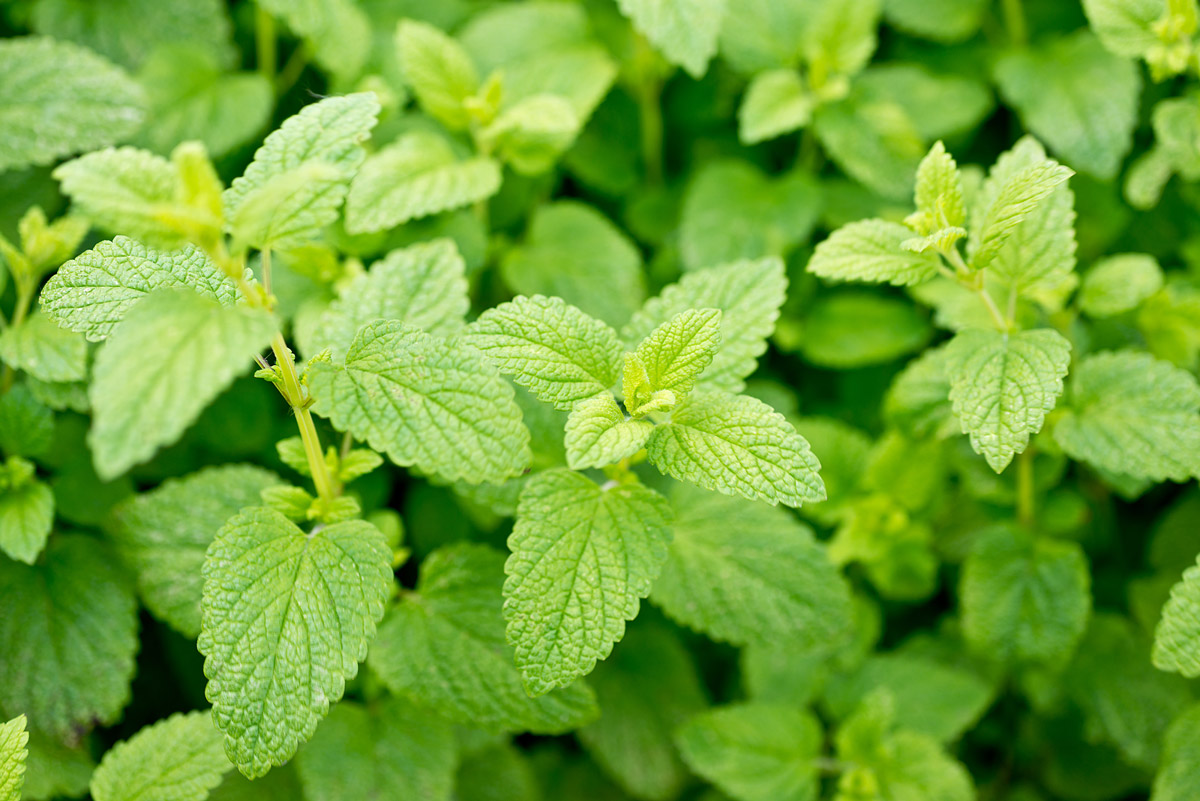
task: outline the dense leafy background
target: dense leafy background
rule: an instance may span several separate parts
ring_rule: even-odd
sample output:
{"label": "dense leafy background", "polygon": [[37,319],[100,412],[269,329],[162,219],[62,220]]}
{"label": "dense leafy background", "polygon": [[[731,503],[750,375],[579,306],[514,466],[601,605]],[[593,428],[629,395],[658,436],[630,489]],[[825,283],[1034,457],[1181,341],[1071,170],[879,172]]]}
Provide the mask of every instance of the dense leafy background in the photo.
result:
{"label": "dense leafy background", "polygon": [[[6,326],[0,337],[0,798],[324,799],[873,801],[1193,801],[1200,791],[1200,595],[1200,183],[1200,69],[1195,0],[523,0],[2,0],[0,21],[0,236]],[[308,373],[323,442],[348,429],[365,446],[344,456],[330,480],[359,506],[324,507],[320,549],[280,509],[309,509],[306,459],[286,404],[249,370],[276,330],[266,311],[235,301],[247,278],[208,261],[227,241],[211,210],[230,224],[234,253],[273,251],[275,310],[301,356],[333,355]],[[429,372],[413,393],[445,393],[423,431],[476,421],[433,447],[384,396],[402,383],[379,355],[399,350]],[[758,424],[770,456],[726,469],[686,456],[712,419]],[[312,669],[303,680],[274,682],[238,649],[274,626]],[[598,577],[602,601],[582,606],[535,566],[542,551],[579,542],[575,568]],[[662,473],[757,502],[687,487],[643,465],[619,497],[575,471],[625,459],[643,446]],[[1002,308],[992,314],[935,255],[962,248],[987,282]],[[605,391],[623,379],[625,410],[680,407],[667,426],[626,418]],[[555,340],[529,358],[530,319]],[[276,559],[265,575],[245,575],[248,553]],[[306,611],[299,620],[275,602],[284,587]],[[802,480],[817,457],[827,497]],[[383,590],[390,552],[402,601]],[[483,355],[444,344],[462,333]],[[532,628],[566,607],[555,631]]]}

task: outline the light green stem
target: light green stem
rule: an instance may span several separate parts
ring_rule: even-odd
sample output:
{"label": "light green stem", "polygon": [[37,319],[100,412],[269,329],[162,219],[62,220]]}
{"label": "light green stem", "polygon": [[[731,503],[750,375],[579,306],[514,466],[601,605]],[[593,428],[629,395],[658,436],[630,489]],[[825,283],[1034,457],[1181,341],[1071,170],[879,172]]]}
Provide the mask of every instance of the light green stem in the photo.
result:
{"label": "light green stem", "polygon": [[274,18],[260,6],[256,7],[255,26],[256,59],[258,72],[270,82],[274,81],[278,55],[275,22]]}
{"label": "light green stem", "polygon": [[284,385],[284,395],[292,407],[296,417],[313,481],[319,497],[327,503],[332,501],[338,496],[338,489],[329,473],[317,431],[309,409],[309,400],[300,383],[295,367],[294,356],[283,337],[282,333],[277,333],[272,342],[272,348]]}
{"label": "light green stem", "polygon": [[661,184],[664,176],[663,149],[664,124],[661,103],[661,81],[654,71],[655,53],[643,36],[636,35],[635,57],[638,67],[638,83],[636,90],[639,109],[641,150],[648,183],[654,185]]}
{"label": "light green stem", "polygon": [[1003,0],[1002,7],[1005,28],[1011,44],[1017,47],[1025,47],[1028,43],[1028,27],[1024,10],[1021,0]]}
{"label": "light green stem", "polygon": [[1028,528],[1032,527],[1035,521],[1034,451],[1034,447],[1030,446],[1017,458],[1017,512],[1018,522],[1024,527]]}

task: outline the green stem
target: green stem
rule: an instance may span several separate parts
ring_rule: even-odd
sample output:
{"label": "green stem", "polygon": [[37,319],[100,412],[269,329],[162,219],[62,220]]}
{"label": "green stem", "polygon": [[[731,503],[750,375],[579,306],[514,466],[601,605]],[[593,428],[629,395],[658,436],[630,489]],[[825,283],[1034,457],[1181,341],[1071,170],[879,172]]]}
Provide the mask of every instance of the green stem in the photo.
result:
{"label": "green stem", "polygon": [[255,28],[256,56],[257,71],[270,82],[274,82],[278,56],[277,49],[277,38],[274,18],[260,6],[256,7]]}
{"label": "green stem", "polygon": [[1024,528],[1031,528],[1035,521],[1034,451],[1033,446],[1027,448],[1017,459],[1017,513],[1018,521]]}
{"label": "green stem", "polygon": [[306,44],[300,43],[289,57],[283,68],[280,72],[276,81],[276,96],[282,96],[296,83],[308,64],[309,56],[309,51]]}
{"label": "green stem", "polygon": [[282,333],[277,333],[272,342],[272,349],[283,380],[284,393],[296,416],[307,459],[314,484],[320,499],[328,503],[334,500],[338,494],[337,488],[329,472],[316,428],[309,409],[309,401],[301,385],[295,366],[294,356],[283,337]]}
{"label": "green stem", "polygon": [[1002,331],[1007,332],[1011,330],[1011,326],[1000,311],[997,305],[991,295],[985,287],[979,287],[976,291],[979,296],[988,310],[996,326]]}
{"label": "green stem", "polygon": [[642,35],[636,35],[635,60],[639,68],[637,98],[639,108],[641,149],[648,182],[653,185],[661,184],[664,176],[663,153],[664,124],[661,105],[661,81],[654,71],[655,53]]}
{"label": "green stem", "polygon": [[[17,289],[17,298],[11,323],[14,329],[19,328],[25,321],[35,293],[35,286],[32,280],[14,276]],[[3,370],[0,374],[0,395],[5,394],[10,390],[15,379],[15,372],[10,365],[5,364]]]}
{"label": "green stem", "polygon": [[260,252],[262,278],[261,282],[265,293],[269,296],[271,293],[271,252],[268,247]]}
{"label": "green stem", "polygon": [[1002,11],[1005,27],[1010,43],[1017,47],[1025,47],[1028,43],[1028,27],[1024,10],[1022,0],[1002,0]]}

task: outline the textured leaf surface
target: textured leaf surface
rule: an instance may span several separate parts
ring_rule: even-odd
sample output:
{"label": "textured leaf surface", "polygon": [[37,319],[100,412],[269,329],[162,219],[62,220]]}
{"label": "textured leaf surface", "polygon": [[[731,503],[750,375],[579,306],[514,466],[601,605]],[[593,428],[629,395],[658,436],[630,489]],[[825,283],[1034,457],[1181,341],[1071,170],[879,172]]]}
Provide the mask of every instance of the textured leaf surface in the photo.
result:
{"label": "textured leaf surface", "polygon": [[237,287],[198,248],[190,247],[171,253],[157,251],[126,237],[118,236],[111,241],[104,241],[63,265],[46,284],[41,295],[42,309],[48,317],[67,329],[85,334],[89,340],[98,341],[107,338],[133,305],[157,289],[187,287],[226,306],[232,306],[238,295]]}
{"label": "textured leaf surface", "polygon": [[208,710],[177,714],[141,729],[131,738],[118,744],[106,753],[91,780],[91,794],[95,801],[203,801],[233,766],[224,753],[221,734],[214,725]]}
{"label": "textured leaf surface", "polygon": [[598,720],[580,729],[577,736],[584,747],[604,770],[636,798],[666,799],[675,797],[688,775],[673,744],[673,731],[706,706],[705,694],[691,656],[670,630],[660,625],[647,625],[639,621],[630,628],[609,659],[597,666],[589,681],[595,689],[602,713]]}
{"label": "textured leaf surface", "polygon": [[608,390],[617,380],[621,364],[622,348],[616,333],[611,327],[558,298],[536,295],[532,297],[521,296],[486,311],[469,328],[466,341],[483,352],[489,361],[519,384],[528,388],[540,399],[562,410],[570,410],[576,402]]}
{"label": "textured leaf surface", "polygon": [[895,285],[910,285],[930,279],[937,274],[939,262],[935,253],[928,251],[918,253],[903,249],[902,244],[913,238],[913,231],[900,224],[877,219],[869,219],[852,223],[840,228],[818,245],[808,265],[808,271],[825,278],[840,281],[886,282]]}
{"label": "textured leaf surface", "polygon": [[[379,104],[372,92],[339,97],[331,97],[306,106],[267,137],[242,176],[235,180],[222,196],[227,218],[234,221],[236,236],[239,212],[246,208],[254,210],[253,236],[249,243],[257,247],[289,247],[311,239],[336,218],[349,187],[350,179],[366,158],[361,143],[367,139],[379,113]],[[286,196],[280,194],[279,187],[288,187]],[[311,178],[301,181],[294,180],[310,174]],[[269,200],[270,208],[261,208]]]}
{"label": "textured leaf surface", "polygon": [[472,348],[438,339],[399,321],[379,321],[363,326],[347,353],[344,370],[324,364],[309,378],[318,413],[331,419],[335,427],[365,441],[403,467],[411,465],[451,480],[500,482],[522,471],[530,461],[529,436],[511,386]]}
{"label": "textured leaf surface", "polygon": [[684,759],[691,768],[739,801],[812,801],[817,797],[818,781],[815,760],[819,754],[822,736],[819,724],[810,712],[786,706],[748,703],[714,709],[694,717],[678,731],[676,739]]}
{"label": "textured leaf surface", "polygon": [[383,624],[369,665],[393,692],[405,695],[461,723],[493,730],[559,733],[575,728],[596,716],[595,699],[590,689],[581,683],[532,699],[523,688],[511,649],[505,642],[501,595],[504,555],[482,545],[460,543],[437,550],[423,561],[416,593],[400,604]]}
{"label": "textured leaf surface", "polygon": [[692,389],[701,375],[711,362],[720,345],[721,310],[709,308],[682,312],[658,327],[637,346],[636,355],[645,368],[651,391],[667,390],[672,392],[677,400],[682,400]]}
{"label": "textured leaf surface", "polygon": [[638,484],[622,484],[605,490],[583,474],[554,469],[533,476],[522,491],[509,546],[512,552],[505,566],[504,605],[508,641],[514,646],[516,663],[531,694],[541,695],[590,672],[596,661],[607,657],[614,643],[623,636],[626,621],[634,618],[667,556],[670,510],[665,498]]}
{"label": "textured leaf surface", "polygon": [[977,240],[973,235],[971,265],[980,270],[991,264],[998,256],[1023,222],[1036,212],[1051,196],[1055,189],[1067,181],[1074,172],[1050,159],[1037,158],[1041,147],[1031,139],[1025,139],[1013,153],[1011,160],[1000,159],[992,172],[992,180],[985,186],[972,231],[978,231]]}
{"label": "textured leaf surface", "polygon": [[[986,261],[990,274],[1002,278],[1009,286],[1020,290],[1057,289],[1074,271],[1076,250],[1074,196],[1069,186],[1060,182],[1043,198],[1028,206],[1022,201],[1002,211],[1000,205],[1013,199],[1015,194],[1007,187],[1022,174],[1032,175],[1048,163],[1044,149],[1034,138],[1027,136],[1018,141],[1012,149],[1000,156],[978,194],[975,219],[972,224],[972,233],[1001,237],[998,246],[995,238],[974,261],[978,267]],[[1021,218],[1009,230],[1001,217],[1005,214],[1015,214]],[[980,243],[973,239],[972,247]]]}
{"label": "textured leaf surface", "polygon": [[622,339],[631,349],[657,328],[688,309],[712,308],[720,310],[720,348],[700,377],[700,388],[739,392],[744,388],[744,379],[757,368],[757,359],[766,351],[766,339],[773,332],[787,288],[787,280],[782,260],[769,257],[752,261],[739,261],[687,274],[678,283],[670,285],[638,311],[622,331]]}
{"label": "textured leaf surface", "polygon": [[61,328],[43,314],[35,312],[20,325],[7,328],[0,335],[0,359],[12,367],[22,370],[37,379],[48,382],[66,382],[81,381],[86,377],[87,345],[85,339],[77,334]]}
{"label": "textured leaf surface", "polygon": [[849,588],[809,528],[781,509],[679,486],[670,498],[675,511],[669,555],[650,597],[671,618],[713,638],[739,645],[793,641],[821,644],[839,640],[852,625]]}
{"label": "textured leaf surface", "polygon": [[1003,527],[980,535],[964,566],[960,590],[964,635],[973,649],[998,661],[1011,662],[1053,662],[1068,656],[1084,632],[1091,606],[1090,583],[1087,561],[1078,543],[1039,538]]}
{"label": "textured leaf surface", "polygon": [[464,262],[453,242],[445,238],[393,251],[372,265],[367,273],[354,279],[321,317],[314,335],[316,349],[331,348],[335,359],[344,358],[359,329],[366,324],[381,320],[400,321],[437,336],[447,337],[460,333],[469,304]]}
{"label": "textured leaf surface", "polygon": [[1069,456],[1108,471],[1156,481],[1186,481],[1188,477],[1200,475],[1200,387],[1192,375],[1150,355],[1128,351],[1098,353],[1081,361],[1072,376],[1069,407],[1055,428],[1055,438]]}
{"label": "textured leaf surface", "polygon": [[722,18],[725,12],[725,0],[617,0],[621,11],[632,20],[635,28],[659,49],[668,60],[683,67],[696,79],[706,72],[709,60],[715,55]]}
{"label": "textured leaf surface", "polygon": [[459,161],[450,145],[442,136],[429,132],[419,131],[403,135],[383,150],[369,157],[353,179],[346,202],[346,229],[353,234],[386,230],[415,219],[466,206],[490,197],[499,190],[501,179],[500,165],[484,155]]}
{"label": "textured leaf surface", "polygon": [[575,470],[604,467],[631,456],[643,448],[654,430],[654,425],[651,421],[629,419],[611,393],[607,392],[578,403],[569,416],[566,426],[564,442],[569,466]]}
{"label": "textured leaf surface", "polygon": [[515,292],[527,295],[557,296],[588,314],[614,326],[623,325],[645,297],[645,284],[640,253],[626,235],[609,220],[590,206],[574,201],[560,201],[542,206],[533,213],[526,242],[507,253],[500,269],[505,281]]}
{"label": "textured leaf surface", "polygon": [[24,784],[28,752],[27,745],[29,736],[26,730],[26,717],[22,715],[0,725],[0,801],[18,801],[22,796],[22,788]]}
{"label": "textured leaf surface", "polygon": [[1155,779],[1151,801],[1188,801],[1200,794],[1200,706],[1192,705],[1179,716],[1167,732],[1163,748],[1163,756]]}
{"label": "textured leaf surface", "polygon": [[272,314],[242,306],[225,306],[190,291],[158,292],[131,310],[97,356],[89,397],[94,413],[89,439],[98,476],[109,480],[151,457],[160,447],[174,443],[207,405],[253,364],[253,357],[266,347],[278,328]]}
{"label": "textured leaf surface", "polygon": [[305,797],[313,801],[341,801],[348,799],[414,798],[424,801],[449,801],[453,789],[458,747],[453,726],[443,718],[399,698],[389,698],[369,708],[356,703],[344,702],[333,709],[312,740],[301,750],[296,762]]}
{"label": "textured leaf surface", "polygon": [[1170,597],[1162,611],[1162,616],[1155,633],[1153,657],[1155,666],[1161,669],[1180,673],[1189,678],[1200,676],[1200,566],[1195,565],[1185,570],[1181,580],[1172,587]]}
{"label": "textured leaf surface", "polygon": [[34,479],[19,487],[6,489],[0,493],[0,549],[10,557],[27,564],[33,564],[45,545],[53,525],[55,504],[53,493],[48,485]]}
{"label": "textured leaf surface", "polygon": [[202,567],[207,549],[220,529],[243,508],[261,505],[261,490],[283,483],[281,479],[270,471],[247,465],[228,465],[204,469],[183,478],[168,480],[152,491],[129,498],[114,509],[111,533],[126,560],[136,572],[139,594],[150,612],[190,639],[197,637],[201,628]]}
{"label": "textured leaf surface", "polygon": [[819,463],[806,442],[784,418],[762,402],[749,396],[735,396],[714,392],[695,393],[672,413],[671,423],[657,427],[647,445],[650,461],[667,475],[719,492],[798,507],[805,501],[818,501],[826,498],[824,486],[818,474]]}
{"label": "textured leaf surface", "polygon": [[109,233],[127,235],[155,245],[174,246],[179,243],[179,234],[167,225],[176,214],[180,180],[178,168],[162,156],[134,147],[119,147],[91,152],[62,164],[52,174],[60,181],[63,193],[71,198],[76,210],[97,227]]}
{"label": "textured leaf surface", "polygon": [[0,73],[6,77],[0,89],[0,130],[4,130],[4,140],[0,147],[0,170],[50,163],[65,155],[111,145],[132,135],[143,121],[145,100],[142,90],[125,72],[89,50],[70,43],[37,37],[20,37],[0,42]]}
{"label": "textured leaf surface", "polygon": [[1009,334],[971,328],[956,335],[946,349],[946,373],[950,382],[950,400],[964,432],[970,435],[972,446],[985,457],[994,471],[1001,472],[1016,454],[1025,450],[1030,435],[1039,431],[1063,390],[1063,382],[1070,360],[1070,342],[1051,328]]}
{"label": "textured leaf surface", "polygon": [[238,514],[223,527],[209,549],[204,566],[203,621],[197,648],[205,655],[206,695],[213,704],[213,720],[225,735],[225,751],[243,774],[252,779],[289,760],[344,691],[346,680],[354,677],[373,637],[392,585],[391,555],[379,530],[362,520],[336,523],[309,535],[276,511],[255,507]]}
{"label": "textured leaf surface", "polygon": [[1080,32],[1036,49],[1016,51],[1001,58],[994,69],[1001,94],[1019,113],[1030,131],[1043,140],[1069,164],[1105,180],[1115,177],[1123,158],[1130,150],[1137,117],[1140,77],[1134,62],[1108,52],[1096,37],[1088,31]]}
{"label": "textured leaf surface", "polygon": [[24,710],[40,729],[62,739],[77,737],[92,727],[115,722],[128,700],[138,644],[136,600],[126,577],[119,569],[115,556],[97,540],[87,536],[58,534],[50,540],[44,555],[34,567],[0,559],[0,641],[6,645],[0,652],[0,711]]}

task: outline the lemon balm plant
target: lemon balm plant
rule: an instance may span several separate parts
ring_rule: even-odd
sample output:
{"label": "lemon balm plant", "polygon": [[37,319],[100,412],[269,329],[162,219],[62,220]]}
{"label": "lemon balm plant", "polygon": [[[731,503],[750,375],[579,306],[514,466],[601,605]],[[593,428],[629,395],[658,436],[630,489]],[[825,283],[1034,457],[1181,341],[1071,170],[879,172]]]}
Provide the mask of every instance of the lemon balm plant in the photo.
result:
{"label": "lemon balm plant", "polygon": [[1196,795],[1200,721],[1193,680],[1200,675],[1200,383],[1200,276],[1194,92],[1196,5],[1188,0],[885,0],[522,0],[518,2],[17,0],[0,6],[0,263],[0,452],[0,801],[87,796],[99,801],[342,798],[831,801],[1175,801]]}

